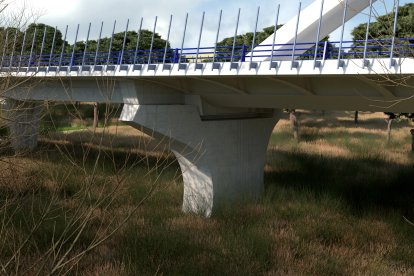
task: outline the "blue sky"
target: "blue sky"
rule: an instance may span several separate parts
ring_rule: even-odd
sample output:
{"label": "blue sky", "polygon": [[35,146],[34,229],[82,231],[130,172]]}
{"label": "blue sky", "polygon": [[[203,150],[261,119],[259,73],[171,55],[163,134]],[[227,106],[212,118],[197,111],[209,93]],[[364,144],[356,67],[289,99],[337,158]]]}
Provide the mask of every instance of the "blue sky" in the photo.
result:
{"label": "blue sky", "polygon": [[[223,10],[223,18],[220,39],[234,34],[237,11],[241,7],[241,19],[238,33],[242,33],[254,30],[257,7],[261,7],[260,17],[258,26],[259,30],[263,28],[274,24],[275,13],[277,5],[281,4],[281,12],[280,23],[285,22],[297,13],[299,2],[305,7],[315,0],[291,0],[287,1],[278,0],[166,0],[11,0],[13,4],[12,8],[17,10],[17,6],[22,6],[22,1],[25,1],[25,5],[39,15],[38,21],[57,27],[63,31],[66,25],[69,24],[69,40],[74,39],[76,24],[80,23],[80,39],[85,38],[88,24],[92,23],[91,38],[97,37],[101,21],[104,21],[104,34],[110,34],[114,20],[117,20],[117,32],[124,31],[127,18],[130,18],[130,29],[137,30],[140,18],[144,18],[144,28],[152,30],[155,16],[158,16],[157,32],[166,37],[170,13],[174,15],[172,27],[171,40],[173,46],[180,47],[185,15],[189,13],[188,29],[185,46],[189,47],[196,46],[199,34],[202,11],[206,12],[202,41],[202,45],[213,45],[216,34],[219,10]],[[346,38],[350,38],[349,32],[359,23],[368,21],[366,15],[360,14],[346,25]],[[391,9],[394,0],[378,0],[375,7],[382,11],[384,5]],[[332,34],[332,39],[337,39],[341,36],[339,30]],[[414,1],[400,0],[400,5]],[[324,0],[328,1],[339,1],[337,0]]]}

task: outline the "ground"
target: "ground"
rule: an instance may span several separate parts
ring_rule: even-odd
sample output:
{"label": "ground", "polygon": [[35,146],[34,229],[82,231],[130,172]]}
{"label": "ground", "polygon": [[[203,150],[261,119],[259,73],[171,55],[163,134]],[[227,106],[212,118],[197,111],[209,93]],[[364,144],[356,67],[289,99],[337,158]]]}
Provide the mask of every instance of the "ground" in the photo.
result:
{"label": "ground", "polygon": [[[183,187],[178,165],[164,145],[128,126],[112,126],[104,132],[110,135],[101,136],[103,129],[98,129],[94,136],[92,130],[84,130],[50,133],[42,137],[39,150],[31,156],[4,156],[3,180],[14,176],[13,181],[2,181],[0,188],[0,203],[9,198],[17,212],[5,212],[6,208],[0,208],[0,215],[11,219],[0,237],[0,265],[12,257],[17,245],[28,236],[30,241],[8,267],[15,269],[17,262],[21,273],[26,269],[49,271],[62,259],[70,262],[57,272],[72,270],[83,274],[102,275],[192,274],[269,275],[414,275],[414,228],[408,221],[414,219],[414,155],[411,151],[410,123],[406,121],[395,122],[390,144],[386,142],[386,123],[383,113],[361,113],[358,126],[353,123],[353,112],[299,111],[301,142],[294,142],[287,116],[277,124],[270,141],[265,170],[265,194],[263,199],[254,203],[241,203],[237,206],[224,206],[210,220],[181,212]],[[33,211],[51,201],[54,207],[41,224],[30,234],[41,212]],[[46,254],[61,236],[68,237],[61,242],[62,251]],[[100,237],[103,241],[88,251],[88,246]],[[153,191],[142,205],[141,201],[149,191]],[[84,229],[79,231],[82,221],[86,221]],[[47,257],[48,265],[39,266]],[[83,218],[80,222],[72,219],[77,216]],[[117,232],[107,235],[118,226]],[[80,252],[86,252],[76,259]]]}

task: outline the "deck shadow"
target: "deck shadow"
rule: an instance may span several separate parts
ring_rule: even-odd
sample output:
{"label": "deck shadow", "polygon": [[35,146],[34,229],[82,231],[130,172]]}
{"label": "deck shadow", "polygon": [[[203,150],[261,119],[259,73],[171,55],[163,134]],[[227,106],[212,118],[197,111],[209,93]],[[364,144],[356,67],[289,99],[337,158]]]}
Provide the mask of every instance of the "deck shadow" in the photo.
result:
{"label": "deck shadow", "polygon": [[318,155],[311,155],[298,152],[285,152],[275,149],[269,149],[268,155],[272,156],[273,164],[269,164],[270,167],[276,166],[265,173],[265,189],[275,188],[273,189],[284,188],[291,189],[300,193],[305,191],[317,197],[327,195],[342,201],[356,214],[372,210],[379,210],[395,211],[406,217],[414,219],[414,167],[409,165],[403,165],[381,160],[374,157],[345,159],[340,157],[330,157]]}

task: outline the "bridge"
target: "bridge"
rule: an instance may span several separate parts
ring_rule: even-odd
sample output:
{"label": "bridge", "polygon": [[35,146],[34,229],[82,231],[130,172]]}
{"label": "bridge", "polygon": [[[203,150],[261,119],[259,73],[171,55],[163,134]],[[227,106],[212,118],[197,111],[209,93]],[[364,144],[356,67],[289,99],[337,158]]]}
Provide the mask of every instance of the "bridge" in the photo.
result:
{"label": "bridge", "polygon": [[[155,19],[150,49],[140,49],[139,30],[135,50],[125,51],[127,24],[122,49],[117,51],[112,50],[113,32],[108,52],[87,52],[90,24],[83,53],[75,51],[79,28],[78,24],[72,53],[57,52],[53,44],[50,53],[44,52],[45,30],[41,49],[34,50],[34,38],[24,36],[22,44],[31,43],[31,54],[23,54],[23,49],[16,49],[16,37],[12,34],[5,36],[12,44],[11,51],[3,49],[0,66],[0,77],[25,80],[21,84],[5,92],[12,144],[16,150],[35,147],[37,143],[37,129],[41,111],[40,100],[67,102],[80,101],[124,104],[120,119],[152,136],[167,139],[181,167],[184,183],[184,195],[183,210],[209,216],[218,205],[232,201],[258,199],[263,193],[263,173],[266,151],[270,135],[283,109],[346,110],[412,112],[414,108],[413,93],[414,81],[408,77],[414,75],[413,39],[396,37],[398,4],[395,0],[392,34],[387,39],[370,39],[369,34],[375,0],[347,0],[331,1],[317,0],[306,8],[298,7],[298,14],[278,29],[280,6],[275,9],[274,33],[261,43],[256,44],[257,24],[261,12],[258,8],[251,45],[236,45],[240,15],[239,9],[232,46],[218,46],[222,14],[217,17],[217,35],[212,47],[200,47],[205,14],[201,15],[198,45],[192,48],[184,48],[188,19],[181,30],[172,32],[170,19],[167,42],[173,32],[182,34],[182,47],[158,49],[153,47],[157,23]],[[368,9],[366,39],[358,41],[348,41],[344,39],[345,24],[364,9]],[[341,28],[341,40],[328,43],[321,40],[337,28]],[[111,86],[99,85],[99,81],[111,81]]]}

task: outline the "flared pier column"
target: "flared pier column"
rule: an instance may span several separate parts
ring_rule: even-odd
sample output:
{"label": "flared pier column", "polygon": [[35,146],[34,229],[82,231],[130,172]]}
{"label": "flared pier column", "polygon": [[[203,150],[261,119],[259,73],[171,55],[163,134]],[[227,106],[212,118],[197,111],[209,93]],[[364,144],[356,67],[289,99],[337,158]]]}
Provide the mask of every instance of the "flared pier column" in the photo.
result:
{"label": "flared pier column", "polygon": [[201,116],[196,106],[186,105],[129,105],[125,104],[120,120],[127,122],[136,127],[144,130],[147,134],[161,138],[168,137],[171,149],[177,158],[183,174],[184,186],[183,210],[187,212],[193,212],[209,217],[217,206],[241,200],[253,200],[261,197],[264,189],[263,182],[265,157],[269,139],[271,132],[278,120],[276,112],[272,112],[263,117],[238,117],[226,118],[218,116]]}
{"label": "flared pier column", "polygon": [[38,140],[39,123],[40,123],[42,108],[42,104],[35,102],[25,102],[12,99],[6,99],[5,108],[5,115],[9,129],[10,135],[11,145],[14,150],[18,152],[34,150],[33,149],[37,146]]}

